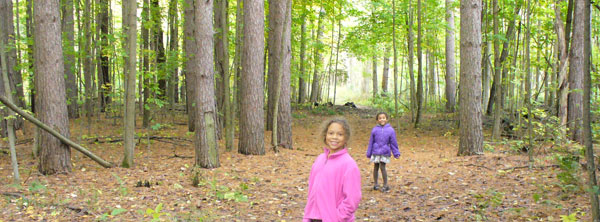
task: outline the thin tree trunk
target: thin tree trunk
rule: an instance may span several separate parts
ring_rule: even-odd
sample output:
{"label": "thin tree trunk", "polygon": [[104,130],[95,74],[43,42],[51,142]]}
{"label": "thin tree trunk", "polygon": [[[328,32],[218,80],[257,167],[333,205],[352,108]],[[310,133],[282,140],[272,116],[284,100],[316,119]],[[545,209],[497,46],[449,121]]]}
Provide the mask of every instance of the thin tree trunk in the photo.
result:
{"label": "thin tree trunk", "polygon": [[194,55],[194,50],[196,46],[195,36],[195,27],[194,23],[195,13],[194,4],[195,0],[186,0],[184,6],[184,33],[183,44],[185,59],[184,72],[186,83],[186,95],[187,97],[186,102],[188,113],[188,131],[193,132],[195,131],[195,114],[196,104],[194,104],[195,98],[194,100],[196,86],[194,85],[196,81],[196,76],[191,73],[195,54]]}
{"label": "thin tree trunk", "polygon": [[98,53],[99,55],[99,63],[98,78],[99,82],[98,85],[100,86],[98,90],[99,94],[100,108],[101,111],[105,111],[106,107],[110,105],[111,101],[111,96],[108,96],[112,89],[112,87],[109,70],[109,63],[110,65],[108,54],[104,53],[104,49],[107,49],[110,45],[108,37],[109,37],[109,13],[110,7],[109,2],[111,1],[100,0],[98,4],[100,12],[98,13],[99,19],[99,23],[98,23],[101,35],[99,37],[100,41],[100,45]]}
{"label": "thin tree trunk", "polygon": [[[13,104],[13,97],[9,81],[8,65],[6,53],[6,44],[4,38],[7,25],[5,22],[4,24],[0,24],[0,70],[1,72],[4,91],[2,92],[9,102]],[[19,170],[16,153],[15,144],[15,131],[13,122],[15,118],[12,119],[13,113],[10,109],[6,113],[8,118],[2,119],[6,121],[6,130],[8,135],[10,155],[11,157],[11,165],[13,169],[13,178],[14,184],[20,184],[20,179]],[[10,1],[0,1],[0,12],[5,12],[13,8]]]}
{"label": "thin tree trunk", "polygon": [[382,79],[382,91],[383,95],[387,95],[388,90],[389,68],[389,61],[390,59],[388,55],[389,49],[386,48],[384,55],[383,62],[384,68],[383,66]]}
{"label": "thin tree trunk", "polygon": [[372,95],[374,99],[377,95],[378,93],[377,84],[378,86],[377,69],[377,59],[376,55],[373,55],[372,58]]}
{"label": "thin tree trunk", "polygon": [[300,59],[299,64],[300,62],[300,70],[298,82],[298,99],[297,103],[302,103],[305,101],[306,93],[306,88],[305,90],[306,85],[304,77],[306,76],[306,67],[305,63],[306,51],[306,36],[305,38],[306,32],[306,11],[305,0],[303,0],[302,3],[301,25],[300,42],[300,56],[299,54]]}
{"label": "thin tree trunk", "polygon": [[446,84],[445,92],[446,100],[446,111],[451,113],[454,112],[455,106],[456,105],[455,98],[456,91],[455,74],[455,50],[454,17],[454,10],[452,6],[453,2],[452,0],[446,0],[446,18],[447,22],[446,35],[446,74],[445,78]]}
{"label": "thin tree trunk", "polygon": [[135,71],[136,63],[136,36],[137,31],[136,14],[137,9],[135,0],[123,0],[123,33],[126,34],[123,49],[126,54],[124,67],[125,87],[124,128],[124,156],[121,166],[127,168],[133,167],[134,161],[133,162],[135,143],[134,139],[135,131],[135,83],[136,69]]}
{"label": "thin tree trunk", "polygon": [[414,62],[414,47],[413,24],[413,14],[411,4],[412,6],[412,0],[409,0],[408,13],[407,17],[408,25],[407,29],[408,29],[407,39],[408,57],[408,67],[410,82],[410,91],[411,117],[411,121],[415,120],[414,119],[414,113],[416,109],[416,98],[415,89],[414,70],[413,66]]}
{"label": "thin tree trunk", "polygon": [[62,30],[65,36],[63,47],[65,51],[65,67],[66,85],[67,89],[66,90],[68,103],[67,105],[69,118],[78,118],[78,93],[76,80],[74,72],[75,64],[75,54],[76,54],[74,46],[75,42],[74,35],[73,0],[63,0],[62,3]]}
{"label": "thin tree trunk", "polygon": [[[34,14],[35,18],[34,39],[35,44],[34,59],[37,72],[36,85],[36,92],[40,95],[45,95],[39,98],[38,111],[43,111],[37,113],[42,122],[57,130],[61,134],[67,138],[70,136],[66,98],[64,72],[63,53],[61,43],[60,18],[60,7],[58,1],[35,0],[34,3]],[[52,135],[46,132],[40,132],[40,150],[38,170],[45,175],[71,172],[70,148]]]}
{"label": "thin tree trunk", "polygon": [[567,68],[569,65],[569,61],[567,47],[567,38],[565,34],[564,27],[561,17],[560,7],[557,1],[554,6],[555,16],[555,22],[554,27],[557,34],[557,51],[558,63],[557,65],[558,69],[556,74],[557,78],[558,89],[556,94],[558,99],[557,103],[556,112],[562,126],[567,124],[567,104],[569,87],[569,83],[567,80]]}
{"label": "thin tree trunk", "polygon": [[[396,37],[396,17],[395,10],[396,12],[395,4],[395,0],[392,0],[392,36],[393,58],[393,70],[394,82],[394,110],[397,122],[397,127],[401,126],[400,125],[400,118],[398,114],[398,98],[400,97],[398,94],[398,77],[397,68],[398,70],[397,62],[397,58]],[[400,89],[401,91],[401,86]]]}
{"label": "thin tree trunk", "polygon": [[320,66],[321,60],[321,54],[318,46],[320,43],[323,33],[323,23],[322,21],[325,14],[323,7],[323,3],[321,1],[321,7],[319,11],[319,15],[317,25],[317,31],[316,42],[314,50],[314,56],[313,60],[314,66],[312,82],[311,90],[310,95],[310,102],[317,102],[319,97],[320,77],[319,79],[318,71]]}
{"label": "thin tree trunk", "polygon": [[418,25],[417,32],[417,58],[418,68],[417,72],[416,107],[416,117],[414,127],[418,128],[420,121],[422,113],[423,99],[423,77],[422,68],[423,64],[422,59],[422,36],[421,32],[422,28],[422,19],[421,4],[421,0],[417,0],[417,21]]}
{"label": "thin tree trunk", "polygon": [[281,50],[282,50],[282,40],[283,32],[282,32],[285,21],[285,2],[281,1],[272,1],[269,5],[269,13],[268,17],[269,21],[268,42],[268,77],[267,84],[268,90],[267,103],[267,119],[266,130],[273,130],[273,126],[276,106],[275,106],[279,101],[274,100],[279,90],[279,87],[275,86],[281,75],[280,71],[281,71],[280,65],[283,61]]}
{"label": "thin tree trunk", "polygon": [[339,55],[340,41],[342,37],[341,34],[341,20],[338,20],[338,39],[336,49],[336,59],[334,73],[334,82],[333,103],[335,106],[336,100],[337,80],[338,72]]}
{"label": "thin tree trunk", "polygon": [[[92,86],[92,50],[91,46],[92,40],[92,31],[84,31],[83,62],[84,75],[85,101],[85,110],[88,127],[88,132],[91,125],[91,116],[93,115]],[[93,17],[91,8],[91,4],[90,0],[85,0],[84,7],[84,17],[83,15],[84,30],[91,30],[91,18]]]}
{"label": "thin tree trunk", "polygon": [[461,17],[460,26],[460,65],[460,102],[459,110],[460,116],[460,134],[458,156],[482,154],[483,150],[482,118],[481,105],[481,16],[481,1],[473,0],[461,0],[460,13]]}
{"label": "thin tree trunk", "polygon": [[524,45],[525,53],[525,71],[526,75],[525,88],[526,93],[525,100],[528,115],[527,118],[527,132],[528,146],[529,146],[528,150],[529,163],[531,169],[534,163],[533,154],[533,139],[532,124],[531,122],[533,118],[531,113],[532,107],[531,101],[532,93],[532,83],[531,79],[532,77],[530,63],[530,45],[531,23],[530,19],[531,13],[531,0],[527,1],[526,19],[526,23],[525,46]]}

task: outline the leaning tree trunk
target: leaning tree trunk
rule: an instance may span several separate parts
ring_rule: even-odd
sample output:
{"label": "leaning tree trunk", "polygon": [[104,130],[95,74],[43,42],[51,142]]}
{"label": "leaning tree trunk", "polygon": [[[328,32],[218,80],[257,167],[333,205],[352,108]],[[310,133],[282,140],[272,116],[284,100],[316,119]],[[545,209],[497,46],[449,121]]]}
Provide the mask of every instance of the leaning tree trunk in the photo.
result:
{"label": "leaning tree trunk", "polygon": [[195,5],[195,23],[198,29],[195,33],[196,47],[194,51],[195,56],[193,61],[194,65],[191,74],[196,76],[195,80],[198,87],[194,96],[197,106],[195,110],[196,112],[195,124],[197,128],[195,132],[195,164],[203,168],[214,168],[219,167],[217,131],[216,111],[214,83],[214,68],[213,61],[214,57],[213,30],[213,2],[210,0],[206,1],[198,1]]}
{"label": "leaning tree trunk", "polygon": [[124,67],[125,89],[124,125],[124,157],[121,165],[126,168],[133,167],[134,150],[135,146],[134,136],[135,134],[135,92],[136,70],[135,71],[136,63],[136,35],[137,31],[136,14],[137,9],[135,0],[123,0],[123,33],[126,34],[123,46],[123,50],[126,54]]}
{"label": "leaning tree trunk", "polygon": [[455,48],[454,25],[454,10],[452,6],[453,2],[452,0],[446,0],[446,19],[447,23],[446,32],[446,73],[445,77],[446,85],[445,91],[446,101],[446,112],[454,112],[455,104],[456,106],[455,99],[456,88],[455,77]]}
{"label": "leaning tree trunk", "polygon": [[475,0],[461,0],[460,11],[461,18],[460,25],[460,65],[460,87],[459,96],[460,104],[459,108],[460,118],[460,134],[458,156],[468,155],[483,154],[483,148],[482,119],[481,104],[481,20],[481,1]]}
{"label": "leaning tree trunk", "polygon": [[[38,114],[41,122],[57,130],[59,133],[68,138],[70,136],[66,98],[64,72],[63,53],[61,44],[60,15],[60,7],[58,1],[35,0],[34,3],[34,39],[35,44],[34,63],[37,71],[36,86],[36,92],[40,95],[45,95],[39,97],[37,106],[40,111]],[[39,142],[40,146],[39,163],[38,170],[44,175],[60,173],[70,173],[72,165],[70,157],[71,153],[70,148],[58,139],[47,132],[40,132],[40,138]]]}
{"label": "leaning tree trunk", "polygon": [[264,115],[263,111],[264,97],[264,82],[263,78],[264,68],[264,59],[263,55],[264,51],[264,2],[257,0],[244,0],[243,11],[244,24],[243,31],[243,46],[241,82],[240,113],[240,134],[238,150],[241,154],[261,155],[265,155],[264,142]]}

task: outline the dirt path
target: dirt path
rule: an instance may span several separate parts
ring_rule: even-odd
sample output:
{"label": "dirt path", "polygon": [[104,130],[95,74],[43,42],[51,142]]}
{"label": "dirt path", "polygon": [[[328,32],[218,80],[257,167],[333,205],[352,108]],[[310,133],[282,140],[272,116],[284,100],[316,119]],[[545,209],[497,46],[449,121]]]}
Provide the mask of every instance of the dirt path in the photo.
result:
{"label": "dirt path", "polygon": [[[311,165],[317,155],[322,152],[322,141],[319,136],[321,122],[329,117],[313,116],[305,113],[293,122],[294,151],[283,149],[278,155],[269,150],[265,156],[246,156],[231,152],[223,152],[220,156],[221,168],[198,171],[199,187],[191,187],[193,158],[173,158],[173,155],[193,157],[193,145],[184,125],[168,125],[153,135],[184,137],[189,141],[154,141],[148,146],[143,139],[136,149],[136,167],[132,169],[104,169],[77,153],[73,153],[73,171],[70,175],[42,176],[38,174],[27,144],[18,146],[22,177],[28,180],[22,188],[11,187],[9,155],[0,154],[0,189],[5,195],[0,200],[0,221],[27,220],[93,221],[100,220],[133,221],[150,220],[153,216],[168,221],[299,221],[302,216],[307,192],[307,180]],[[400,127],[395,126],[403,156],[387,165],[391,192],[383,193],[372,190],[372,167],[365,155],[369,134],[376,121],[367,113],[346,115],[353,129],[350,152],[361,169],[363,197],[356,215],[358,221],[470,221],[482,220],[495,221],[559,220],[561,215],[590,211],[586,197],[582,192],[565,192],[556,179],[558,169],[553,167],[530,170],[526,169],[502,170],[508,168],[528,165],[525,155],[506,154],[500,146],[482,156],[468,157],[456,157],[458,137],[446,122],[431,119],[423,125],[424,131],[414,130],[407,119],[402,119]],[[89,143],[88,148],[112,162],[120,162],[122,147],[119,143]],[[98,136],[119,136],[107,119],[105,124],[97,124],[92,132],[100,132]],[[81,138],[85,128],[72,123],[72,136]],[[537,166],[552,165],[552,157],[538,156]],[[8,192],[23,198],[10,198]],[[162,204],[161,210],[155,208]]]}

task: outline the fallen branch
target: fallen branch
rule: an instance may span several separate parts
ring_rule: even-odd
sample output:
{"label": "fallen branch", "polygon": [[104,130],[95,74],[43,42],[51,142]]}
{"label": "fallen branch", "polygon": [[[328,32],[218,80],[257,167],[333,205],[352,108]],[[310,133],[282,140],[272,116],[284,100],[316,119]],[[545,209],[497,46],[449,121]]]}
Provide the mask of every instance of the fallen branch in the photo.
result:
{"label": "fallen branch", "polygon": [[10,197],[18,198],[22,198],[24,196],[21,193],[17,192],[3,192],[2,195]]}
{"label": "fallen branch", "polygon": [[92,153],[88,150],[82,146],[70,140],[35,118],[22,110],[15,105],[9,102],[4,96],[0,96],[0,101],[5,105],[26,119],[54,136],[61,141],[66,144],[87,156],[105,168],[109,168],[113,166],[113,164],[104,160]]}
{"label": "fallen branch", "polygon": [[[172,140],[189,142],[193,142],[191,140],[179,137],[171,137],[155,136],[152,136],[148,137],[135,137],[135,140],[147,139],[154,140],[158,140],[163,142],[167,142],[163,140]],[[123,138],[100,137],[95,137],[97,138],[88,138],[89,143],[111,143],[122,142]],[[178,144],[174,143],[177,145],[181,145],[182,144]],[[106,139],[107,140],[102,140],[102,139]]]}
{"label": "fallen branch", "polygon": [[65,208],[69,209],[76,212],[77,213],[81,213],[87,215],[91,215],[91,214],[88,210],[68,205],[70,206],[65,206]]}
{"label": "fallen branch", "polygon": [[488,167],[482,165],[468,164],[464,165],[467,166],[473,166],[487,169],[488,170],[494,171],[495,170]]}
{"label": "fallen branch", "polygon": [[169,159],[174,158],[180,158],[184,159],[195,158],[192,156],[181,156],[176,154],[174,155],[169,157]]}
{"label": "fallen branch", "polygon": [[[554,168],[558,168],[559,166],[560,165],[552,164],[554,165],[538,166],[533,166],[532,169],[537,169]],[[528,168],[531,166],[515,166],[517,167],[512,167],[501,169],[504,171],[519,169]]]}

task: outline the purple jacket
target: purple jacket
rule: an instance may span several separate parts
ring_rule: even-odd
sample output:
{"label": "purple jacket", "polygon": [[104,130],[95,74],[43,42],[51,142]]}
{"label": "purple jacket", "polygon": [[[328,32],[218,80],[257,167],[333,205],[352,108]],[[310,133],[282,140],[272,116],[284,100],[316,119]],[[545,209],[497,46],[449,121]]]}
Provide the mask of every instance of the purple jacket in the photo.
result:
{"label": "purple jacket", "polygon": [[388,124],[382,126],[378,124],[372,130],[366,155],[368,159],[373,155],[378,155],[391,156],[391,151],[396,159],[401,155],[398,148],[398,144],[396,138],[396,134],[393,128]]}
{"label": "purple jacket", "polygon": [[355,221],[354,213],[357,209],[362,196],[360,171],[356,163],[348,153],[347,149],[345,148],[332,154],[328,158],[329,150],[324,148],[324,153],[320,154],[315,161],[312,167],[310,174],[308,188],[308,196],[303,218],[303,222],[307,222],[311,219],[320,219],[324,222],[350,222]]}

